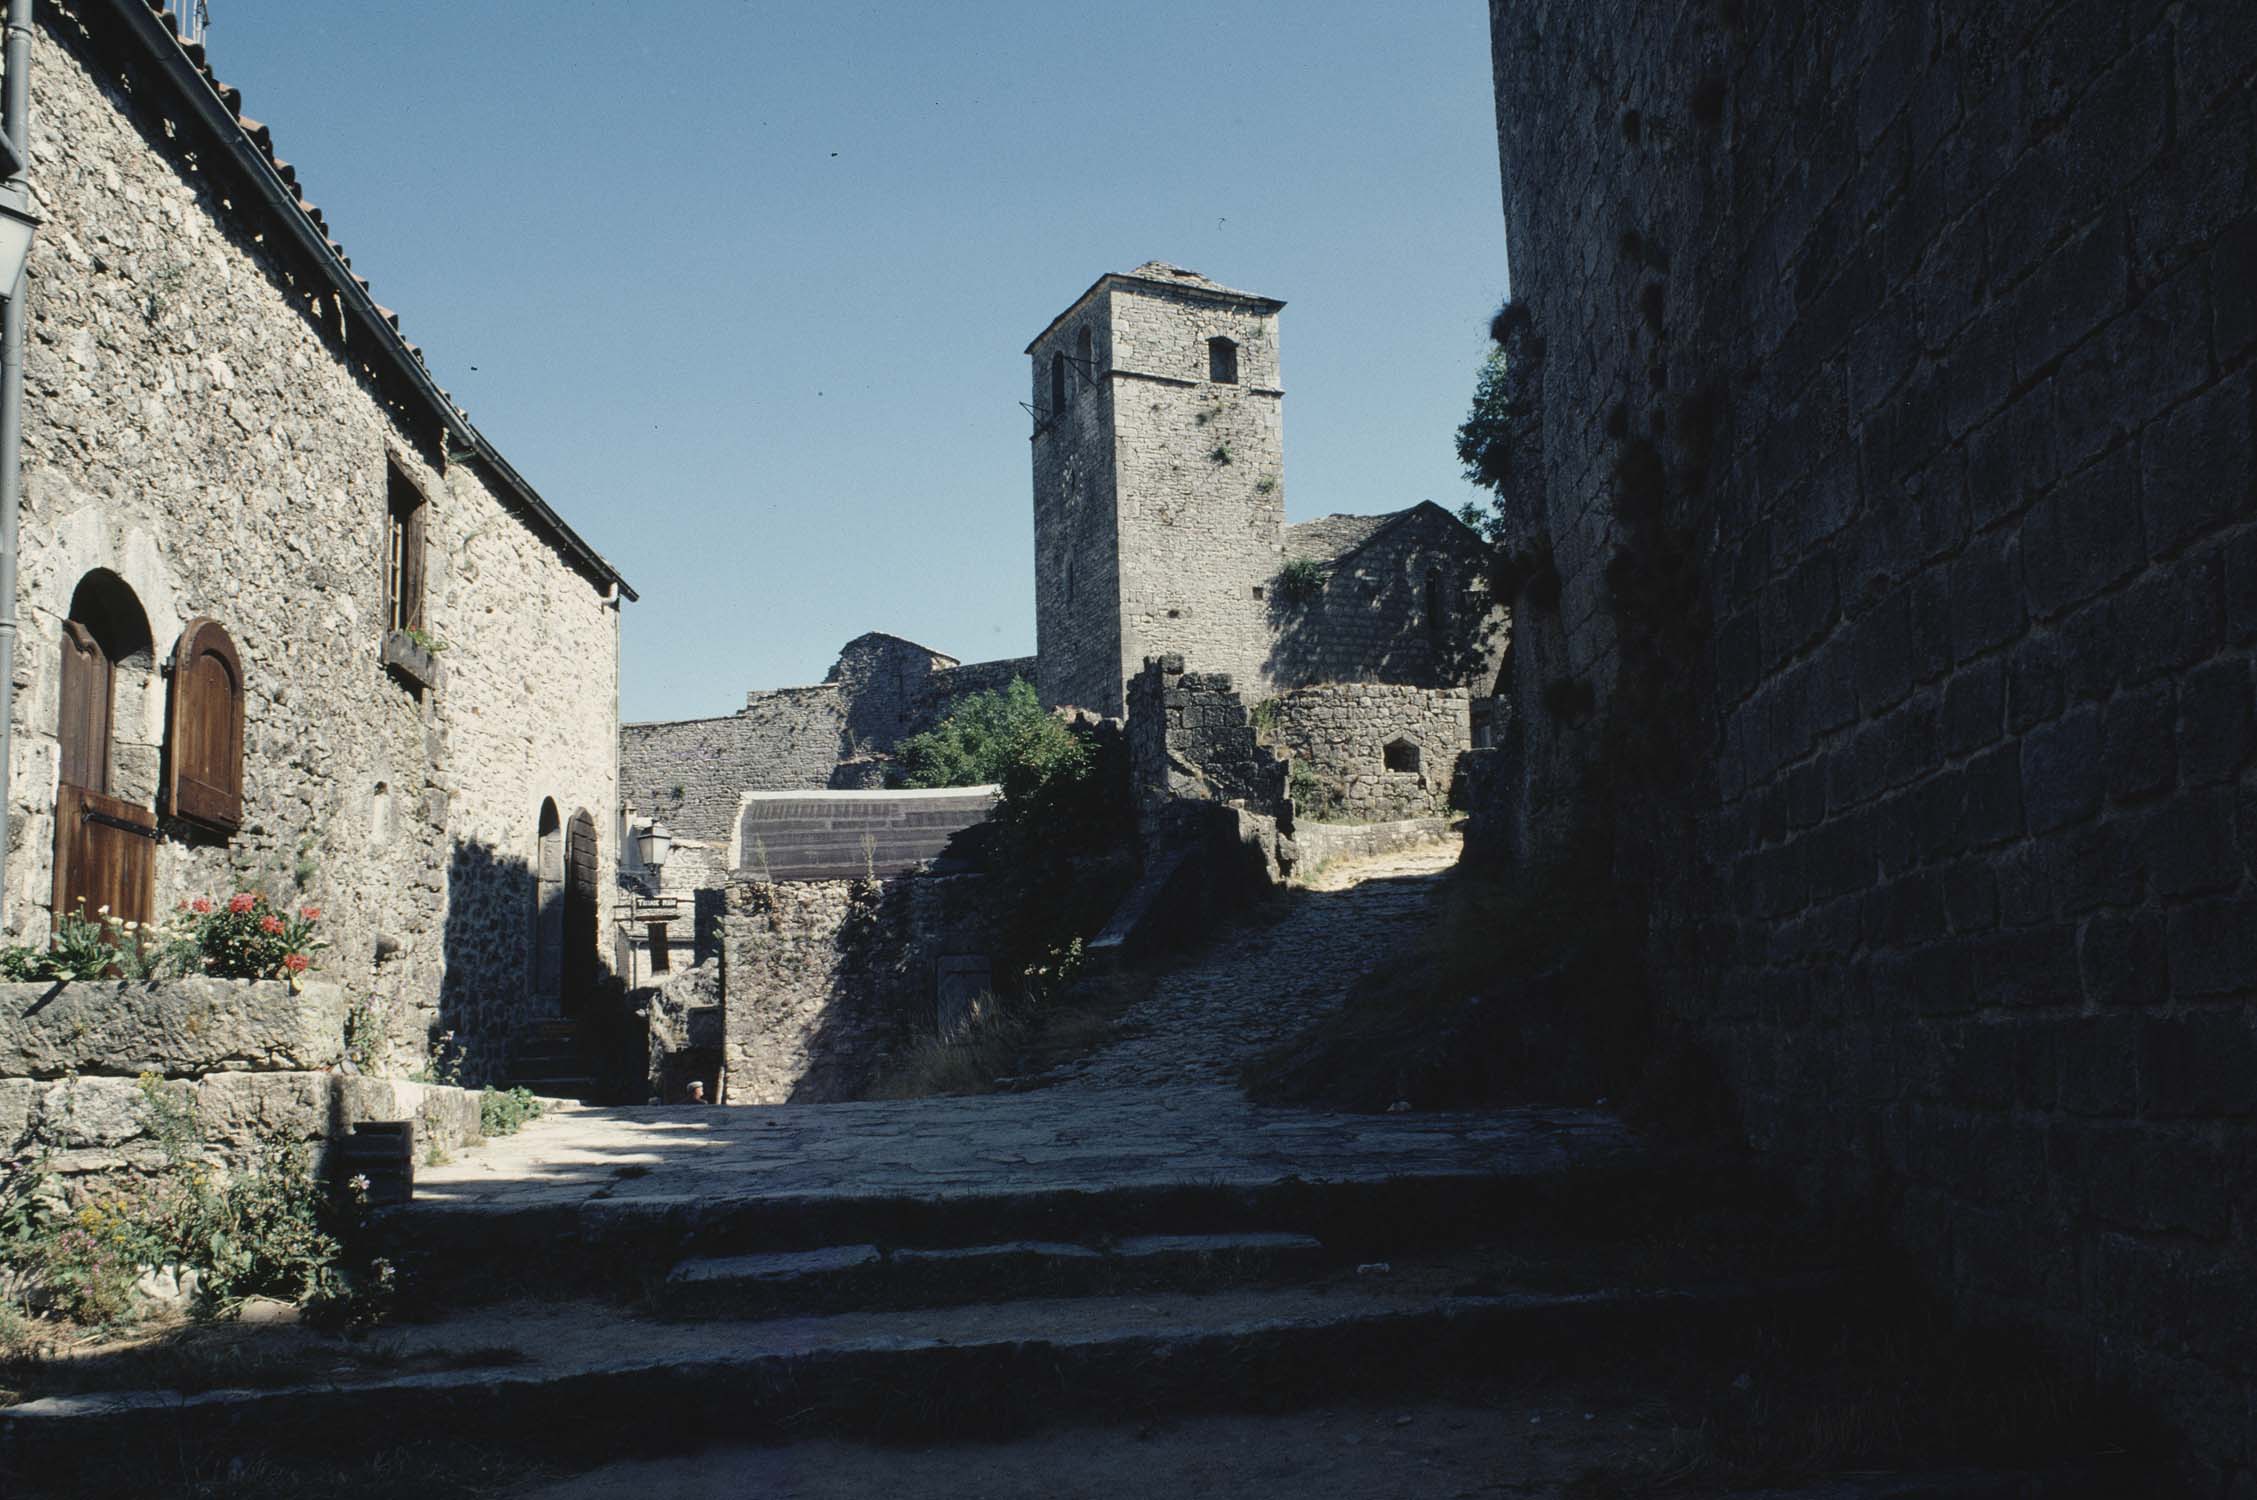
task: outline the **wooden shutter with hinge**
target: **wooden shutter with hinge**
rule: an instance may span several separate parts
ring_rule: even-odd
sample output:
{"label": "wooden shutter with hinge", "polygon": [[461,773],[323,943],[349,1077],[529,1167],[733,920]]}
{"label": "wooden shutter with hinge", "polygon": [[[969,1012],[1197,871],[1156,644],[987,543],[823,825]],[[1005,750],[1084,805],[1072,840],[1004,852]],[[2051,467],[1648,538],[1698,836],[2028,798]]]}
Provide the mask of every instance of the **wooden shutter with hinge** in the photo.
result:
{"label": "wooden shutter with hinge", "polygon": [[184,629],[174,655],[166,746],[164,808],[171,816],[223,833],[233,833],[242,823],[244,716],[244,681],[239,655],[226,630],[216,621],[199,617]]}
{"label": "wooden shutter with hinge", "polygon": [[59,780],[66,785],[106,793],[109,789],[109,758],[114,667],[87,627],[74,619],[64,622],[59,684],[60,706],[58,733],[60,756]]}

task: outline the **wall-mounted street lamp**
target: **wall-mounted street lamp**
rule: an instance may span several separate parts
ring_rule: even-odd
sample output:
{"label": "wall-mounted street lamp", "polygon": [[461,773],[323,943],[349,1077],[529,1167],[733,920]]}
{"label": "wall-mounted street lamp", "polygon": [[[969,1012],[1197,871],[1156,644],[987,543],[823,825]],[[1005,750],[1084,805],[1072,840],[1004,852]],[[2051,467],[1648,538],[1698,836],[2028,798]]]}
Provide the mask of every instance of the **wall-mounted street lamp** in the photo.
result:
{"label": "wall-mounted street lamp", "polygon": [[41,221],[33,214],[8,202],[4,196],[0,196],[0,298],[9,295],[17,286],[29,256],[35,232]]}
{"label": "wall-mounted street lamp", "polygon": [[638,860],[642,866],[655,872],[661,869],[671,852],[673,841],[671,834],[662,823],[653,820],[636,833],[635,840]]}

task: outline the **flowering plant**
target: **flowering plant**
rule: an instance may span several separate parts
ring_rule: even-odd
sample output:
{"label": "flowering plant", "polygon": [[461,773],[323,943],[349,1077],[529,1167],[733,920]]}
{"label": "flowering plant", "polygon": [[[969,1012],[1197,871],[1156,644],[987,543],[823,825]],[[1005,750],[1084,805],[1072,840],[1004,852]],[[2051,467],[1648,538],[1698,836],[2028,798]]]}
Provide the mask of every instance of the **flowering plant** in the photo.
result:
{"label": "flowering plant", "polygon": [[311,963],[311,953],[326,944],[314,932],[322,912],[311,905],[290,913],[275,908],[264,893],[238,892],[222,904],[203,897],[181,903],[167,929],[168,944],[180,952],[183,971],[230,978],[288,978],[295,986]]}

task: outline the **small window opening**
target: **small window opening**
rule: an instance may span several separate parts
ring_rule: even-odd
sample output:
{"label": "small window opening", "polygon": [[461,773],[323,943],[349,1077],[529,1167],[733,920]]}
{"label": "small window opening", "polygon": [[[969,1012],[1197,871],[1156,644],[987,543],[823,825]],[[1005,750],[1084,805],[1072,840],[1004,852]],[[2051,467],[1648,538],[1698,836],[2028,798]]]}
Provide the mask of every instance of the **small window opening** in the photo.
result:
{"label": "small window opening", "polygon": [[1261,585],[1253,585],[1251,591],[1253,600],[1260,601],[1265,598],[1265,588]]}
{"label": "small window opening", "polygon": [[1385,769],[1390,772],[1416,774],[1421,771],[1421,750],[1417,744],[1407,739],[1398,739],[1387,744],[1383,751]]}
{"label": "small window opening", "polygon": [[1210,380],[1217,383],[1229,383],[1234,384],[1238,382],[1238,345],[1227,337],[1216,337],[1208,340]]}
{"label": "small window opening", "polygon": [[1067,404],[1066,360],[1063,351],[1055,351],[1052,359],[1050,404],[1052,416],[1063,412]]}
{"label": "small window opening", "polygon": [[1076,333],[1076,357],[1083,380],[1094,383],[1096,375],[1093,356],[1093,337],[1090,329],[1085,326]]}
{"label": "small window opening", "polygon": [[1424,622],[1430,645],[1437,652],[1441,651],[1446,643],[1449,625],[1446,587],[1439,572],[1430,572],[1424,580]]}
{"label": "small window opening", "polygon": [[663,922],[652,922],[647,924],[647,928],[650,957],[650,972],[661,973],[670,972],[670,953],[668,941],[668,924]]}
{"label": "small window opening", "polygon": [[385,562],[386,627],[395,631],[421,631],[424,627],[425,537],[427,506],[421,491],[397,469],[390,469]]}

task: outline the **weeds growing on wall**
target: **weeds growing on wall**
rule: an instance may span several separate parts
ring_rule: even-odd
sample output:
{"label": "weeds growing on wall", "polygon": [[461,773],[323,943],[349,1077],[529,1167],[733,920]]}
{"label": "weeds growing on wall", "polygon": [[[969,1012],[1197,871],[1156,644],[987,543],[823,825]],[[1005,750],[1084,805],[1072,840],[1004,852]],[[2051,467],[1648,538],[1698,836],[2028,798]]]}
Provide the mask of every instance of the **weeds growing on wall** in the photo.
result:
{"label": "weeds growing on wall", "polygon": [[223,1176],[211,1165],[191,1092],[143,1074],[139,1113],[163,1155],[163,1167],[147,1178],[120,1180],[75,1202],[68,1202],[40,1166],[11,1173],[0,1185],[0,1274],[21,1339],[39,1325],[102,1329],[125,1325],[144,1311],[136,1282],[153,1267],[192,1271],[198,1313],[222,1314],[253,1295],[309,1304],[320,1313],[353,1318],[368,1310],[355,1295],[377,1296],[390,1288],[390,1265],[377,1260],[349,1266],[348,1245],[358,1242],[364,1222],[366,1183],[358,1180],[335,1192],[315,1179],[305,1145],[270,1136],[256,1145],[247,1166]]}
{"label": "weeds growing on wall", "polygon": [[1303,558],[1289,561],[1280,569],[1273,583],[1274,597],[1283,605],[1296,606],[1312,602],[1322,595],[1331,574],[1325,564],[1315,559]]}

